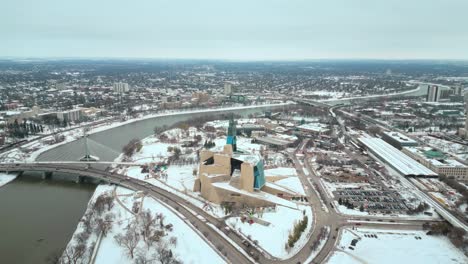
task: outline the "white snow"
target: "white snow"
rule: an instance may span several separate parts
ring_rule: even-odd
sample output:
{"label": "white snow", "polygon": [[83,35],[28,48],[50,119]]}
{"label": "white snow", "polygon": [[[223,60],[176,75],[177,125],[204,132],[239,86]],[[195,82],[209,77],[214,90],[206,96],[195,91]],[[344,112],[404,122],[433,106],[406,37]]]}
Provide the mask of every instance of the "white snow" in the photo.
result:
{"label": "white snow", "polygon": [[[312,209],[308,206],[299,206],[299,210],[297,210],[281,206],[277,206],[276,211],[273,209],[264,212],[262,217],[254,216],[270,223],[270,225],[266,226],[257,223],[251,224],[247,222],[242,223],[239,216],[230,218],[225,221],[235,230],[240,232],[246,236],[250,236],[252,240],[257,240],[259,246],[275,257],[283,259],[291,257],[301,249],[307,241],[313,223],[312,214]],[[293,249],[288,251],[284,248],[288,240],[288,236],[293,228],[295,222],[303,219],[303,209],[308,217],[308,224],[306,229],[302,234],[300,238],[296,243]]]}
{"label": "white snow", "polygon": [[5,185],[14,180],[17,176],[18,175],[12,174],[0,173],[0,187],[4,186]]}
{"label": "white snow", "polygon": [[278,185],[282,186],[299,194],[305,195],[305,192],[302,184],[299,178],[297,177],[287,177],[289,178],[282,179],[275,182],[276,185]]}
{"label": "white snow", "polygon": [[295,168],[289,168],[284,167],[280,168],[276,168],[263,170],[266,177],[269,176],[297,176],[297,173]]}
{"label": "white snow", "polygon": [[[138,193],[122,187],[117,187],[110,185],[99,185],[96,189],[88,205],[88,210],[99,196],[105,193],[112,194],[115,187],[117,198],[114,199],[114,205],[110,211],[115,216],[113,222],[112,228],[107,235],[101,239],[94,264],[106,263],[120,264],[133,263],[123,247],[119,246],[116,242],[114,236],[120,233],[123,233],[127,224],[133,220],[135,216],[131,211],[134,201],[142,204],[142,210],[150,210],[152,214],[161,213],[164,215],[164,224],[173,224],[173,231],[166,230],[167,234],[163,239],[167,240],[170,237],[177,237],[177,245],[169,245],[169,247],[177,258],[185,263],[226,263],[216,252],[198,233],[189,223],[180,218],[179,214],[166,207],[158,201],[150,197],[141,198]],[[91,257],[92,244],[99,240],[96,233],[93,233],[85,244],[89,247],[87,257]],[[144,251],[147,255],[155,251],[147,250],[143,241],[139,241],[138,247],[140,251]],[[85,229],[81,220],[74,235],[81,233]],[[73,238],[69,243],[67,247],[71,247],[77,242]]]}
{"label": "white snow", "polygon": [[[459,250],[455,248],[447,238],[439,236],[427,236],[424,231],[414,231],[371,229],[360,228],[356,230],[344,229],[339,242],[338,248],[327,262],[329,264],[347,263],[351,264],[372,263],[386,264],[403,263],[423,263],[428,264],[451,263],[468,263],[468,258]],[[348,248],[352,240],[360,238],[353,250]],[[376,234],[377,238],[364,237],[367,234]],[[414,237],[420,237],[423,239],[417,239]]]}
{"label": "white snow", "polygon": [[[172,249],[176,257],[186,263],[226,263],[195,231],[195,230],[170,210],[159,202],[147,196],[144,200],[143,207],[144,210],[149,209],[153,213],[162,213],[165,217],[165,223],[173,225],[173,231],[168,234],[177,238],[177,243],[176,247]],[[102,239],[99,251],[96,258],[95,264],[105,264],[109,263],[118,264],[125,264],[131,262],[131,259],[123,252],[123,248],[118,245],[113,236],[122,231],[121,228],[114,228],[106,237]],[[121,214],[121,219],[130,219],[134,216],[117,204],[114,207],[119,211],[115,214]],[[120,197],[123,204],[128,208],[132,208],[133,201],[132,196],[127,197]],[[117,191],[119,193],[122,188],[118,188]],[[125,222],[122,225],[123,228],[126,224]]]}

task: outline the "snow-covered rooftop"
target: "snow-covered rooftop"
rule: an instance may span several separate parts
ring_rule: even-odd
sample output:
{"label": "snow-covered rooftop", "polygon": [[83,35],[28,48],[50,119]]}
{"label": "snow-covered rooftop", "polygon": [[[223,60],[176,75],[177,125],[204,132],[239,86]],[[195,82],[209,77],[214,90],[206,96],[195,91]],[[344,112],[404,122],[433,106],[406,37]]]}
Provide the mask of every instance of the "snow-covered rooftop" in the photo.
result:
{"label": "snow-covered rooftop", "polygon": [[407,144],[407,143],[411,143],[416,145],[417,143],[416,141],[398,132],[390,131],[391,132],[384,131],[386,132],[382,132],[389,137],[390,137],[394,140],[400,143]]}
{"label": "snow-covered rooftop", "polygon": [[316,132],[325,132],[329,130],[327,125],[319,123],[306,123],[308,124],[304,124],[297,127],[304,130],[306,130]]}
{"label": "snow-covered rooftop", "polygon": [[437,176],[437,174],[419,163],[392,146],[381,139],[377,138],[370,138],[360,137],[359,140],[362,143],[370,150],[383,159],[394,168],[402,174],[406,176],[412,175],[431,176]]}
{"label": "snow-covered rooftop", "polygon": [[419,156],[429,162],[433,165],[437,167],[458,167],[463,168],[467,167],[467,166],[453,159],[448,159],[444,157],[440,158],[434,158],[428,157],[427,152],[434,151],[430,148],[426,147],[405,147],[407,150]]}

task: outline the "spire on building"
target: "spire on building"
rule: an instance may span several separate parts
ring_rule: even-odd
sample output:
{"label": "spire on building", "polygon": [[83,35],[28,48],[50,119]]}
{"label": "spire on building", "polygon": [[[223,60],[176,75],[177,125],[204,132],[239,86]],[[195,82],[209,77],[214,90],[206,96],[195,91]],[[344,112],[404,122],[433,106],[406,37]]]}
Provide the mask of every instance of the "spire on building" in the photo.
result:
{"label": "spire on building", "polygon": [[233,115],[231,115],[231,117],[229,121],[229,125],[227,135],[227,142],[226,144],[232,145],[232,151],[237,151],[236,136],[237,133],[236,128],[236,123],[233,118]]}

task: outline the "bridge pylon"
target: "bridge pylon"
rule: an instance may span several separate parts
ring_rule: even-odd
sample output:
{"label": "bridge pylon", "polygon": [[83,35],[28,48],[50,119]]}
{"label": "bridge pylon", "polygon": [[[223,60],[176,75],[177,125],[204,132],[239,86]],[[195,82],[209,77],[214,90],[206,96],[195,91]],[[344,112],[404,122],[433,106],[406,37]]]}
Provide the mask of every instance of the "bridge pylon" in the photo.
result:
{"label": "bridge pylon", "polygon": [[91,155],[89,151],[88,140],[88,134],[86,133],[87,129],[85,127],[84,132],[84,138],[85,154],[81,159],[80,157],[79,161],[87,162],[92,161],[99,161],[99,157]]}

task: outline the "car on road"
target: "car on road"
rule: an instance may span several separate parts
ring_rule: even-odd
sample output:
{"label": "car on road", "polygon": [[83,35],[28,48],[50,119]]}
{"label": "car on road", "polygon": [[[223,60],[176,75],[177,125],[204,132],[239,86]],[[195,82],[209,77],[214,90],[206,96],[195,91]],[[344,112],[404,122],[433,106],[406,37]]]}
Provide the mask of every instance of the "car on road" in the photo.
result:
{"label": "car on road", "polygon": [[242,240],[242,244],[246,246],[246,247],[250,247],[250,243],[248,241],[244,240]]}

